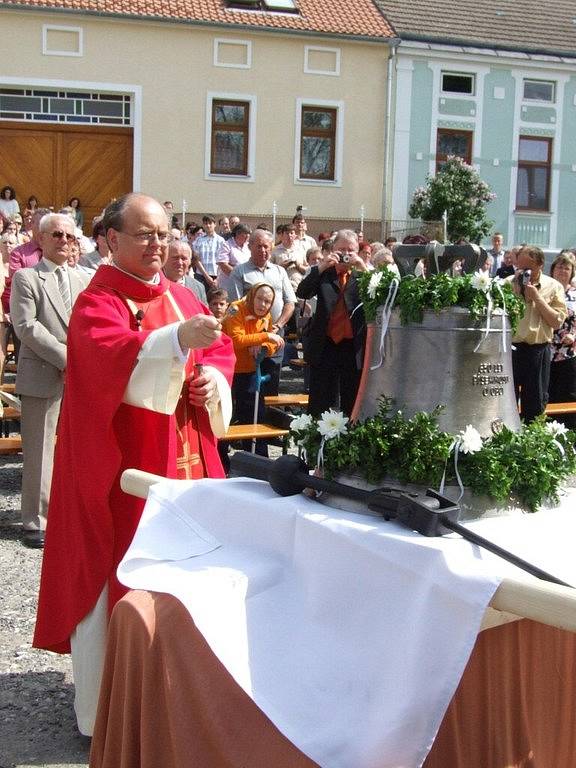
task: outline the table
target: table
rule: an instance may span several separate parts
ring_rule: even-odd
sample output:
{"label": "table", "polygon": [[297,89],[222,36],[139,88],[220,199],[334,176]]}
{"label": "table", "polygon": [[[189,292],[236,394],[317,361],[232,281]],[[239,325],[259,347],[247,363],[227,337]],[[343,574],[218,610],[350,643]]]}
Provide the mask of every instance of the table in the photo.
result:
{"label": "table", "polygon": [[[212,653],[182,604],[171,595],[135,590],[117,604],[111,620],[107,658],[89,768],[315,768],[315,764],[285,739],[234,681]],[[576,747],[576,635],[524,619],[485,631],[479,636],[459,686],[445,716],[435,742],[424,764],[426,768],[570,768],[575,765]]]}
{"label": "table", "polygon": [[[259,645],[262,651],[267,647],[273,651],[272,656],[268,655],[268,660],[258,666],[250,665],[251,688],[255,684],[262,694],[262,682],[267,679],[260,676],[269,672],[277,676],[282,662],[291,657],[291,649],[295,644],[296,654],[290,663],[283,664],[286,671],[281,678],[286,686],[277,690],[283,697],[293,685],[294,676],[302,669],[301,664],[307,665],[313,671],[318,663],[324,665],[326,655],[325,646],[307,642],[294,644],[294,638],[313,638],[313,634],[301,634],[300,625],[294,622],[294,616],[300,616],[289,599],[285,606],[291,606],[292,612],[288,614],[289,621],[281,624],[282,632],[288,631],[289,636],[274,634],[274,625],[269,623],[268,614],[264,614],[267,623],[259,627],[254,621],[265,605],[262,600],[273,606],[273,613],[284,615],[286,608],[277,602],[277,594],[284,594],[286,598],[291,594],[290,590],[303,584],[304,590],[305,604],[299,603],[305,607],[303,618],[308,610],[307,605],[310,601],[309,597],[313,597],[314,612],[317,616],[319,607],[322,626],[330,626],[329,633],[320,636],[324,638],[334,637],[334,627],[339,634],[349,626],[355,634],[350,634],[350,641],[347,634],[343,635],[347,638],[345,648],[354,652],[347,655],[348,663],[352,662],[354,666],[346,668],[354,670],[350,679],[341,674],[341,665],[332,668],[337,691],[341,677],[345,685],[348,678],[352,682],[360,679],[360,660],[370,659],[368,670],[369,687],[373,687],[372,681],[380,671],[379,668],[385,669],[384,661],[389,657],[395,660],[390,673],[386,671],[379,688],[374,688],[373,695],[380,696],[381,702],[390,702],[394,709],[397,701],[401,702],[399,715],[393,708],[391,715],[392,719],[387,721],[386,717],[375,717],[379,711],[387,711],[388,703],[385,704],[385,710],[366,709],[372,712],[372,731],[368,732],[369,742],[364,741],[364,735],[360,740],[346,745],[348,755],[362,754],[362,765],[389,767],[415,765],[424,757],[442,720],[445,710],[463,672],[466,660],[472,648],[479,623],[473,622],[474,629],[470,632],[471,627],[468,619],[462,624],[462,611],[477,610],[473,605],[479,605],[481,612],[487,603],[478,604],[475,597],[474,603],[470,602],[474,582],[467,574],[475,573],[476,585],[474,589],[481,589],[483,594],[485,589],[482,582],[476,581],[480,577],[479,564],[469,561],[466,555],[466,568],[463,573],[464,581],[454,583],[457,591],[453,592],[451,586],[449,594],[445,592],[453,582],[445,579],[448,573],[454,573],[454,567],[458,567],[458,560],[462,552],[462,547],[467,548],[467,544],[458,540],[425,540],[410,533],[394,531],[394,527],[366,520],[363,516],[350,517],[336,511],[325,508],[326,512],[319,512],[316,504],[302,499],[293,501],[286,499],[280,504],[272,499],[276,499],[265,484],[246,481],[226,481],[226,485],[222,486],[222,481],[202,481],[195,484],[188,484],[182,498],[178,493],[179,489],[174,487],[176,484],[165,484],[160,493],[153,492],[153,499],[157,496],[156,502],[160,513],[154,510],[154,504],[147,506],[148,516],[143,522],[141,539],[137,541],[138,535],[133,544],[136,560],[132,561],[138,570],[139,563],[151,562],[148,558],[152,555],[154,562],[158,551],[166,553],[165,549],[155,550],[158,540],[166,530],[170,531],[171,541],[166,542],[170,554],[168,561],[176,566],[176,576],[177,593],[186,604],[192,597],[192,603],[189,607],[194,617],[200,616],[200,621],[206,621],[206,614],[202,614],[202,600],[208,607],[208,615],[216,619],[218,628],[230,622],[228,616],[234,616],[235,603],[228,600],[225,591],[218,592],[225,601],[215,609],[215,605],[211,592],[205,592],[194,588],[194,585],[203,584],[207,587],[210,582],[202,581],[210,570],[215,569],[228,577],[222,567],[229,568],[231,562],[227,553],[229,551],[233,557],[239,554],[235,546],[245,547],[252,544],[255,532],[259,531],[260,540],[268,553],[267,559],[262,560],[251,554],[247,559],[248,569],[245,573],[247,594],[257,598],[256,602],[246,602],[246,611],[250,610],[250,620],[246,627],[250,634],[250,641],[246,647],[250,652],[252,661],[256,661],[257,657],[253,655]],[[258,757],[247,757],[245,752],[234,753],[234,744],[237,738],[229,739],[229,735],[251,719],[250,709],[256,708],[251,700],[247,700],[248,712],[243,707],[238,709],[238,719],[228,723],[225,703],[229,696],[239,697],[243,700],[244,695],[240,689],[223,670],[225,679],[231,686],[220,687],[220,682],[211,678],[212,671],[220,669],[218,663],[210,650],[206,656],[201,650],[207,650],[204,641],[197,632],[189,614],[185,611],[183,615],[186,621],[182,622],[178,618],[183,611],[176,600],[177,610],[173,605],[175,598],[164,595],[153,595],[153,607],[130,605],[129,615],[124,609],[124,603],[120,604],[113,617],[111,628],[111,645],[106,673],[107,678],[111,674],[110,683],[105,683],[94,743],[95,747],[94,759],[101,762],[94,762],[94,766],[107,765],[131,766],[129,755],[136,747],[134,741],[126,748],[124,742],[128,737],[118,732],[118,727],[126,733],[136,728],[136,740],[142,739],[142,754],[147,750],[146,745],[150,740],[144,731],[148,732],[146,713],[142,712],[144,723],[141,735],[136,725],[137,717],[131,722],[129,712],[122,708],[121,700],[135,696],[137,701],[143,700],[141,693],[141,686],[137,679],[143,675],[142,670],[152,671],[152,683],[145,683],[156,691],[156,701],[160,697],[163,708],[171,709],[166,699],[171,697],[181,684],[187,691],[194,691],[196,686],[195,677],[199,674],[203,686],[214,693],[214,700],[207,703],[194,694],[191,704],[198,703],[197,709],[189,708],[184,691],[180,700],[183,704],[182,713],[174,712],[174,720],[149,720],[156,732],[156,740],[162,740],[161,732],[166,728],[166,739],[171,739],[175,744],[179,743],[178,730],[178,717],[183,717],[189,729],[190,717],[202,724],[203,732],[198,734],[196,727],[195,744],[207,753],[201,755],[195,764],[208,768],[213,765],[232,766],[239,765],[266,765],[266,759],[269,765],[285,765],[279,758],[270,762],[270,757],[266,754],[257,762]],[[567,680],[566,686],[569,690],[569,697],[572,693],[571,686],[570,667],[574,658],[573,636],[560,631],[544,628],[544,632],[555,632],[548,647],[546,638],[538,637],[535,645],[537,651],[525,654],[526,642],[522,639],[511,646],[510,652],[505,655],[509,663],[498,678],[497,671],[490,666],[482,669],[483,679],[492,684],[492,699],[494,693],[503,694],[501,698],[506,710],[519,711],[521,715],[521,723],[514,726],[512,733],[521,736],[520,745],[530,744],[530,724],[538,721],[538,716],[528,717],[526,705],[523,709],[514,706],[514,692],[520,692],[518,701],[523,702],[526,697],[525,690],[535,690],[542,699],[544,690],[552,693],[551,702],[544,707],[545,714],[551,714],[554,722],[566,723],[568,730],[573,733],[571,708],[566,713],[562,708],[557,713],[552,705],[561,703],[555,691],[557,680],[553,677],[552,672],[560,673],[562,681]],[[330,731],[336,734],[336,744],[339,740],[339,736],[345,729],[350,735],[358,733],[364,734],[366,717],[364,705],[346,711],[345,700],[340,697],[335,700],[333,692],[330,702],[326,701],[325,697],[318,700],[323,702],[320,719],[318,720],[318,709],[315,702],[312,708],[306,709],[307,699],[300,698],[302,709],[284,709],[284,713],[297,718],[299,714],[301,723],[313,723],[312,736],[316,733],[316,728],[327,728],[324,706],[330,703],[333,721],[338,726]],[[478,752],[478,745],[489,745],[481,751],[481,761],[477,766],[485,768],[489,765],[487,755],[491,755],[494,751],[490,745],[498,741],[497,729],[492,728],[497,735],[490,735],[486,740],[486,730],[491,720],[491,709],[488,716],[485,712],[476,713],[479,724],[474,732],[476,740],[472,740],[472,747],[468,748],[467,763],[449,762],[438,762],[438,766],[443,765],[448,768],[472,765],[469,754]],[[538,663],[553,662],[542,671],[542,686],[530,689],[536,678],[528,679],[528,686],[520,685],[517,678],[507,685],[507,681],[519,669],[517,661],[525,656],[526,662],[524,667],[520,666],[521,677],[529,678],[521,671],[530,669],[542,653],[546,659],[541,659]],[[392,745],[398,755],[412,743],[416,743],[417,726],[419,730],[418,754],[422,758],[401,761],[395,758],[393,762],[387,761],[387,753],[382,750],[382,745]],[[450,674],[453,681],[450,686],[445,686],[441,671],[454,666],[455,655],[452,651],[453,638],[467,627],[463,645],[458,646],[462,665],[457,667],[457,673],[454,677],[454,668]],[[299,563],[296,582],[291,581],[289,561],[286,566],[277,565],[281,562],[275,556],[271,559],[276,547],[280,558],[287,542],[290,561],[292,551]],[[318,752],[316,747],[311,747],[310,738],[310,725],[308,725],[308,736],[305,730],[300,732],[300,740],[291,736],[296,743],[308,743],[309,747],[301,747],[311,754],[323,754],[322,765],[327,766],[335,764],[326,750]],[[215,637],[212,631],[212,647],[217,649],[219,643],[224,644],[217,652],[222,659],[226,657],[225,643],[232,649],[234,656],[238,656],[238,647],[235,641],[230,642],[230,636],[217,633]],[[530,627],[530,622],[516,622],[505,627],[501,627],[481,634],[481,643],[484,636],[500,638],[500,632],[512,632],[511,627]],[[116,613],[120,613],[124,616],[119,621],[118,638],[132,638],[127,647],[124,664],[121,643],[113,640],[115,631]],[[374,607],[368,615],[368,623],[364,624],[368,594],[365,589],[365,584],[373,590],[376,600],[371,600]],[[288,726],[287,734],[296,723],[277,717],[280,710],[273,708],[271,716],[276,722],[284,722],[284,729]],[[353,582],[357,582],[361,575],[364,570],[360,598],[351,591],[357,588],[354,584],[350,585],[350,572],[355,574]],[[432,694],[435,678],[439,673],[444,693],[439,697]],[[448,602],[442,598],[441,602],[437,603],[436,586],[431,593],[426,584],[442,586],[441,592],[446,594]],[[400,604],[391,602],[393,592],[391,579],[398,581]],[[564,547],[563,560],[572,569],[573,558],[570,547]],[[397,678],[395,685],[399,680],[401,687],[397,691],[398,699],[390,695],[392,680],[391,675]],[[213,748],[217,741],[217,753],[229,751],[231,756],[225,758],[221,756],[211,763]],[[329,607],[335,616],[337,624],[325,625],[327,615],[324,609]],[[487,661],[491,662],[495,656],[498,660],[502,655],[497,646],[488,651]],[[434,606],[433,619],[432,623],[423,609],[431,599]],[[216,735],[212,734],[211,727],[206,727],[206,717],[216,718]],[[359,760],[341,760],[337,764],[346,767],[359,765]],[[412,680],[411,698],[404,694],[406,680]],[[413,604],[404,598],[410,593],[422,596]],[[540,531],[533,529],[532,542],[541,543]],[[294,758],[294,749],[290,747],[286,765],[291,766]],[[422,670],[428,669],[427,664],[431,659],[433,663],[430,669],[436,672],[422,676]],[[550,768],[555,768],[570,764],[565,762],[550,762]],[[288,646],[284,641],[285,650],[278,656],[278,649],[287,636],[289,640]],[[161,565],[160,574],[169,575],[175,572],[171,565],[166,572]],[[480,682],[475,680],[470,689],[473,698]],[[456,730],[462,730],[464,721],[461,717],[456,720]],[[514,752],[518,752],[518,741],[508,739]],[[459,735],[457,740],[459,755],[465,740]],[[132,646],[143,649],[143,655],[129,652]],[[502,749],[495,758],[494,768],[501,768],[497,761],[501,759]],[[162,696],[163,685],[169,685],[170,695]],[[339,650],[336,646],[329,652],[337,654],[333,658],[340,660]],[[184,747],[180,756],[176,755],[175,759],[184,759],[188,752]],[[239,576],[234,578],[234,584],[244,571],[237,571],[238,566],[231,566]],[[313,693],[317,697],[317,689],[304,687],[303,691]],[[135,619],[136,627],[131,629],[132,622],[126,620],[127,615]],[[566,754],[574,753],[573,744],[569,742]],[[149,566],[144,568],[144,578],[150,578]],[[332,678],[325,678],[328,688],[333,687]],[[407,616],[409,631],[404,630],[404,616]],[[271,518],[271,503],[276,507],[276,514]],[[193,536],[184,544],[186,530]],[[173,604],[171,610],[165,609],[165,600]],[[562,567],[562,559],[557,551],[558,567]],[[222,706],[222,722],[218,722],[218,713]],[[125,724],[117,727],[116,721],[126,719]],[[270,729],[277,734],[273,725],[269,722],[266,732]],[[330,548],[329,557],[323,555],[328,544]],[[366,760],[367,744],[372,745],[367,754],[372,757]],[[299,542],[299,549],[293,550],[293,542]],[[148,763],[137,763],[141,765],[153,765],[155,757]],[[280,578],[282,570],[287,568],[286,577]],[[342,712],[346,713],[341,725],[339,718]],[[242,629],[244,626],[243,617],[238,614]],[[173,530],[174,524],[178,525],[179,520],[182,528]],[[335,741],[332,735],[330,741],[324,743],[329,746]],[[241,590],[240,601],[244,605],[244,594]],[[411,706],[417,709],[406,708],[408,700],[412,702]],[[222,496],[222,503],[218,506],[216,498]],[[392,570],[386,569],[386,561],[392,565]],[[244,686],[242,674],[236,677]],[[234,533],[230,533],[230,526],[238,528]],[[446,726],[442,726],[439,737],[440,740]],[[206,636],[210,637],[210,629],[207,624],[208,633],[203,629]],[[452,748],[454,740],[448,737],[448,742]],[[449,566],[448,572],[443,564],[444,559]],[[554,657],[557,649],[561,661]],[[309,759],[304,765],[315,765]],[[152,544],[152,550],[147,549],[147,542]],[[341,598],[343,599],[342,608],[346,606],[344,611],[339,605]],[[107,744],[111,744],[110,751],[106,754]],[[193,608],[193,603],[199,600],[200,604]],[[262,703],[263,708],[268,711],[267,703]],[[373,637],[379,638],[379,642],[372,642]],[[165,759],[161,764],[171,766]],[[182,499],[181,503],[173,506],[178,499]],[[538,723],[538,727],[542,733],[542,723]],[[272,565],[272,570],[266,567],[267,563]],[[464,708],[465,712],[471,706],[467,704]],[[297,758],[301,759],[300,753],[296,750]],[[121,692],[119,697],[115,695],[116,690]],[[560,550],[561,546],[555,545],[555,550]],[[263,729],[261,721],[257,730]],[[138,571],[132,571],[132,579]],[[220,744],[221,737],[225,738],[224,743]],[[264,628],[265,636],[259,635]],[[225,585],[221,580],[219,589]],[[311,625],[309,632],[314,630],[314,625]],[[366,670],[362,669],[365,681]],[[301,718],[302,713],[306,713],[305,719]],[[195,526],[200,526],[199,530],[193,530]],[[333,606],[327,599],[335,601]],[[386,611],[382,610],[382,605],[386,605]],[[412,658],[410,665],[405,661]],[[130,695],[125,694],[128,686]],[[388,599],[382,603],[382,596]],[[428,727],[421,727],[428,721]],[[172,646],[174,646],[174,656],[172,656]],[[392,723],[393,727],[384,729]],[[282,593],[283,584],[287,585]],[[250,576],[251,568],[255,572]],[[237,661],[233,661],[230,670]],[[387,733],[383,739],[383,730]],[[124,763],[124,754],[128,762]],[[538,521],[535,516],[531,521]],[[341,619],[348,617],[348,622]],[[199,575],[201,581],[195,580]],[[414,677],[416,671],[421,673]],[[361,684],[360,691],[365,690]],[[383,641],[386,636],[389,642]],[[295,700],[289,697],[288,702]],[[113,737],[116,732],[119,738]],[[446,647],[450,651],[447,656]],[[235,626],[232,619],[231,627]],[[531,763],[531,768],[537,764]],[[193,559],[197,554],[198,560]],[[504,719],[505,724],[510,720]],[[439,620],[440,615],[445,618]],[[254,699],[259,700],[257,694]],[[434,724],[430,730],[430,723]],[[279,737],[284,744],[283,737]],[[432,759],[433,752],[428,759]],[[172,764],[177,767],[178,762]],[[228,745],[227,740],[233,743]],[[128,557],[127,564],[131,562]],[[435,713],[431,715],[434,707]],[[102,761],[109,759],[108,763]],[[421,702],[426,702],[425,707]],[[400,741],[397,734],[401,735]],[[152,750],[157,748],[152,745]],[[126,583],[131,584],[130,579]],[[566,647],[562,644],[566,641]],[[416,688],[413,681],[416,680]],[[408,729],[405,723],[409,723]],[[374,760],[377,754],[378,760]],[[279,587],[281,592],[276,591]],[[229,613],[232,608],[233,614]],[[176,751],[181,752],[179,747]],[[166,558],[164,553],[162,559]],[[116,708],[114,701],[118,704]],[[476,654],[475,650],[472,659]],[[464,749],[463,754],[467,754]]]}

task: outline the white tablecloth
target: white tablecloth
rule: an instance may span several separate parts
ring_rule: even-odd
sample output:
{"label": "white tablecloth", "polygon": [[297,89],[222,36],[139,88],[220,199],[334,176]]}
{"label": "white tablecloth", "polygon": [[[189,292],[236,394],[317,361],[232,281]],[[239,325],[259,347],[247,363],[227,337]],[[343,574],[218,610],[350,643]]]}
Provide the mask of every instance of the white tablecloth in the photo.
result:
{"label": "white tablecloth", "polygon": [[152,489],[137,534],[118,571],[120,580],[131,588],[169,592],[182,601],[216,654],[238,682],[285,735],[306,754],[325,768],[378,768],[419,766],[426,756],[473,647],[484,611],[500,580],[498,569],[477,556],[478,549],[457,538],[429,539],[379,519],[333,510],[303,497],[280,498],[264,482],[240,479],[161,483]]}

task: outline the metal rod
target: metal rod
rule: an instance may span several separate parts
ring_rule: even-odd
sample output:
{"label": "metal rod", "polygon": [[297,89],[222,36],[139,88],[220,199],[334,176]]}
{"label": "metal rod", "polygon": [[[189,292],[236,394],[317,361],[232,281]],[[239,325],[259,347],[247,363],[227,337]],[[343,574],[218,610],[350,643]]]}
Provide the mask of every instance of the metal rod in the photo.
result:
{"label": "metal rod", "polygon": [[442,521],[444,526],[452,530],[470,542],[482,547],[540,579],[563,586],[573,588],[574,586],[563,581],[505,549],[456,522],[444,519]]}

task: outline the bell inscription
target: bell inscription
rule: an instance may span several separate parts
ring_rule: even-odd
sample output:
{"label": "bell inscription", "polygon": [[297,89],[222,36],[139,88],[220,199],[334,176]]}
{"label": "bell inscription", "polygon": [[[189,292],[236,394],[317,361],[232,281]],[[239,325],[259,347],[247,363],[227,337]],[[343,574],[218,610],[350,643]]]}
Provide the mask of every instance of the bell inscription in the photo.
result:
{"label": "bell inscription", "polygon": [[472,375],[472,386],[482,386],[482,397],[499,397],[504,395],[506,386],[510,380],[509,375],[504,374],[504,366],[500,363],[481,363],[476,373]]}

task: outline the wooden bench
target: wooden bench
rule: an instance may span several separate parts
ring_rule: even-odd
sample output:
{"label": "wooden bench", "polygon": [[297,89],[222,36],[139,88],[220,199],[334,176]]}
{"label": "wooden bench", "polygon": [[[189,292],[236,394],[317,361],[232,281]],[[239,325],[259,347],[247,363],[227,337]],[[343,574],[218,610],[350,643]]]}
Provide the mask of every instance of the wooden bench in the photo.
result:
{"label": "wooden bench", "polygon": [[[21,418],[20,410],[11,406],[4,406],[2,409],[0,406],[0,434],[7,438],[10,436],[10,432],[13,431],[19,432],[20,416]],[[17,422],[11,425],[11,422]]]}
{"label": "wooden bench", "polygon": [[1,414],[1,419],[5,421],[19,421],[21,416],[20,410],[14,407],[10,406],[4,406],[2,416]]}
{"label": "wooden bench", "polygon": [[566,403],[549,403],[546,407],[545,412],[548,416],[552,415],[571,414],[576,413],[576,402],[568,402]]}
{"label": "wooden bench", "polygon": [[269,440],[281,438],[282,442],[282,449],[283,453],[287,453],[289,430],[275,427],[264,424],[232,424],[229,428],[225,436],[219,439],[226,442],[251,440],[258,439]]}
{"label": "wooden bench", "polygon": [[308,406],[309,398],[308,394],[280,394],[275,396],[270,395],[264,397],[265,406],[278,407],[297,406],[304,407]]}
{"label": "wooden bench", "polygon": [[19,453],[22,451],[22,440],[20,436],[14,437],[0,437],[0,455],[3,455]]}

